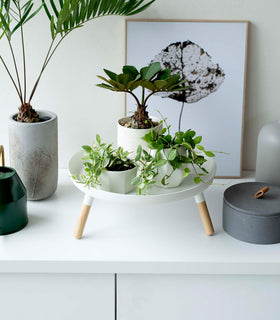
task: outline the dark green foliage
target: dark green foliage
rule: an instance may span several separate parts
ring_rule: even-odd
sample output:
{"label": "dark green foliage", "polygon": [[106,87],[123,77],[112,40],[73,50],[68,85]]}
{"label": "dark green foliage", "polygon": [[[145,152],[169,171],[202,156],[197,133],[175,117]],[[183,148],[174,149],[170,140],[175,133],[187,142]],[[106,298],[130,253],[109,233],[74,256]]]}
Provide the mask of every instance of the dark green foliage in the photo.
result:
{"label": "dark green foliage", "polygon": [[[117,74],[104,68],[104,71],[109,78],[106,78],[102,76],[97,76],[101,79],[107,83],[96,84],[97,86],[108,89],[113,91],[124,92],[131,92],[135,90],[139,86],[143,88],[149,89],[152,93],[176,91],[181,90],[185,90],[190,87],[186,87],[180,86],[188,80],[181,80],[179,74],[175,75],[170,75],[170,69],[162,69],[159,62],[155,62],[146,67],[141,68],[139,72],[134,66],[124,66],[121,74]],[[146,104],[147,100],[145,97],[142,101],[142,104]]]}
{"label": "dark green foliage", "polygon": [[[147,111],[146,111],[148,99],[154,94],[162,92],[172,92],[185,90],[190,88],[182,85],[188,80],[184,79],[181,79],[179,74],[171,75],[170,69],[162,69],[159,62],[155,62],[148,66],[141,68],[139,72],[134,66],[124,66],[120,75],[106,69],[104,71],[108,77],[98,76],[104,82],[96,86],[118,92],[125,92],[131,94],[137,103],[137,109],[132,118],[136,123],[136,128],[151,128],[151,123]],[[143,88],[141,100],[132,92],[139,87]],[[145,89],[150,90],[146,96]]]}
{"label": "dark green foliage", "polygon": [[[153,150],[156,150],[156,156],[159,157],[160,152],[163,151],[168,163],[172,166],[173,170],[181,169],[183,165],[190,164],[194,170],[195,174],[194,182],[199,183],[204,173],[208,173],[206,169],[203,166],[207,159],[205,159],[204,154],[209,157],[215,157],[214,153],[210,151],[205,151],[203,146],[199,145],[202,139],[202,136],[196,136],[196,132],[190,129],[185,132],[180,131],[176,132],[173,137],[170,133],[170,126],[166,124],[166,119],[163,119],[166,126],[161,132],[154,131],[151,129],[142,139],[146,142],[148,147]],[[185,168],[184,177],[188,176],[190,172],[190,168]],[[197,173],[196,166],[200,169],[203,173]],[[165,180],[169,177],[164,177],[162,184],[167,184]],[[170,151],[164,151],[168,149]]]}

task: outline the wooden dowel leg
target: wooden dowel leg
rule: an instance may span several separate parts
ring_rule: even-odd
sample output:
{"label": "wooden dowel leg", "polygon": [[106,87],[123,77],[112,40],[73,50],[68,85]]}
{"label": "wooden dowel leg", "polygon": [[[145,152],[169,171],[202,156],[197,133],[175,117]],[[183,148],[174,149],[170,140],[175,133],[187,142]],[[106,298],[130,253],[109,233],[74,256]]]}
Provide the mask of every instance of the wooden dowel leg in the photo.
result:
{"label": "wooden dowel leg", "polygon": [[85,195],[84,199],[76,224],[74,231],[74,234],[73,234],[76,239],[81,239],[83,234],[83,233],[87,220],[91,207],[93,200],[93,198],[87,195]]}
{"label": "wooden dowel leg", "polygon": [[201,193],[195,196],[195,200],[197,204],[201,219],[205,232],[208,236],[210,236],[214,234],[214,230],[210,215],[208,209],[203,193]]}

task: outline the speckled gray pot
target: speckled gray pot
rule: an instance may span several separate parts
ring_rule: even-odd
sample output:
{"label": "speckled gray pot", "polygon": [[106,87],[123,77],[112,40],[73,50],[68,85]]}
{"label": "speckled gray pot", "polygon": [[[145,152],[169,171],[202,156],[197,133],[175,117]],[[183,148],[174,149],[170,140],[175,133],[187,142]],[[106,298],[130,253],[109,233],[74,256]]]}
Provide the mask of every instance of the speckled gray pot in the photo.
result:
{"label": "speckled gray pot", "polygon": [[40,200],[48,198],[56,191],[58,175],[58,150],[57,127],[57,115],[48,111],[38,111],[40,118],[48,117],[48,120],[37,123],[23,123],[15,121],[14,118],[16,114],[11,115],[9,119],[9,137],[10,159],[11,167],[15,168],[18,174],[22,180],[27,190],[27,194],[28,200]]}

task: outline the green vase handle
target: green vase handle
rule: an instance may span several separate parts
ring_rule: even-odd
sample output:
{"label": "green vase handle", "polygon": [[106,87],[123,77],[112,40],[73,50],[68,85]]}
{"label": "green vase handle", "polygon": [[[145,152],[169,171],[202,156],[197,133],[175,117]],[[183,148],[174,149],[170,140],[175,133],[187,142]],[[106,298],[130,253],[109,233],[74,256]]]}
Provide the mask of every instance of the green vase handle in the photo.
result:
{"label": "green vase handle", "polygon": [[4,148],[1,144],[0,147],[0,152],[1,162],[1,166],[5,166],[5,161],[4,152]]}

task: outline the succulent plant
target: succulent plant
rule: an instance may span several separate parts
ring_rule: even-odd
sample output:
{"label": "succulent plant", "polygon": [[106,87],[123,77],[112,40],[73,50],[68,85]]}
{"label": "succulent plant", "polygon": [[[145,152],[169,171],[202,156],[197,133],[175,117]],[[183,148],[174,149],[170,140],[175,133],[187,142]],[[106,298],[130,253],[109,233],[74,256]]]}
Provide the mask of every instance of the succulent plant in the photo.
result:
{"label": "succulent plant", "polygon": [[[97,85],[97,86],[117,92],[124,92],[130,94],[135,100],[137,105],[137,109],[131,119],[131,128],[150,128],[154,126],[149,116],[147,110],[147,102],[152,95],[165,92],[170,92],[183,91],[189,88],[182,85],[188,80],[181,78],[180,74],[175,74],[171,75],[170,69],[163,69],[158,61],[142,68],[138,71],[135,66],[124,66],[120,75],[106,69],[103,70],[109,78],[106,78],[102,76],[97,76],[105,82]],[[141,99],[138,98],[134,92],[138,87],[142,87],[142,92]],[[147,88],[148,93],[145,92]]]}

